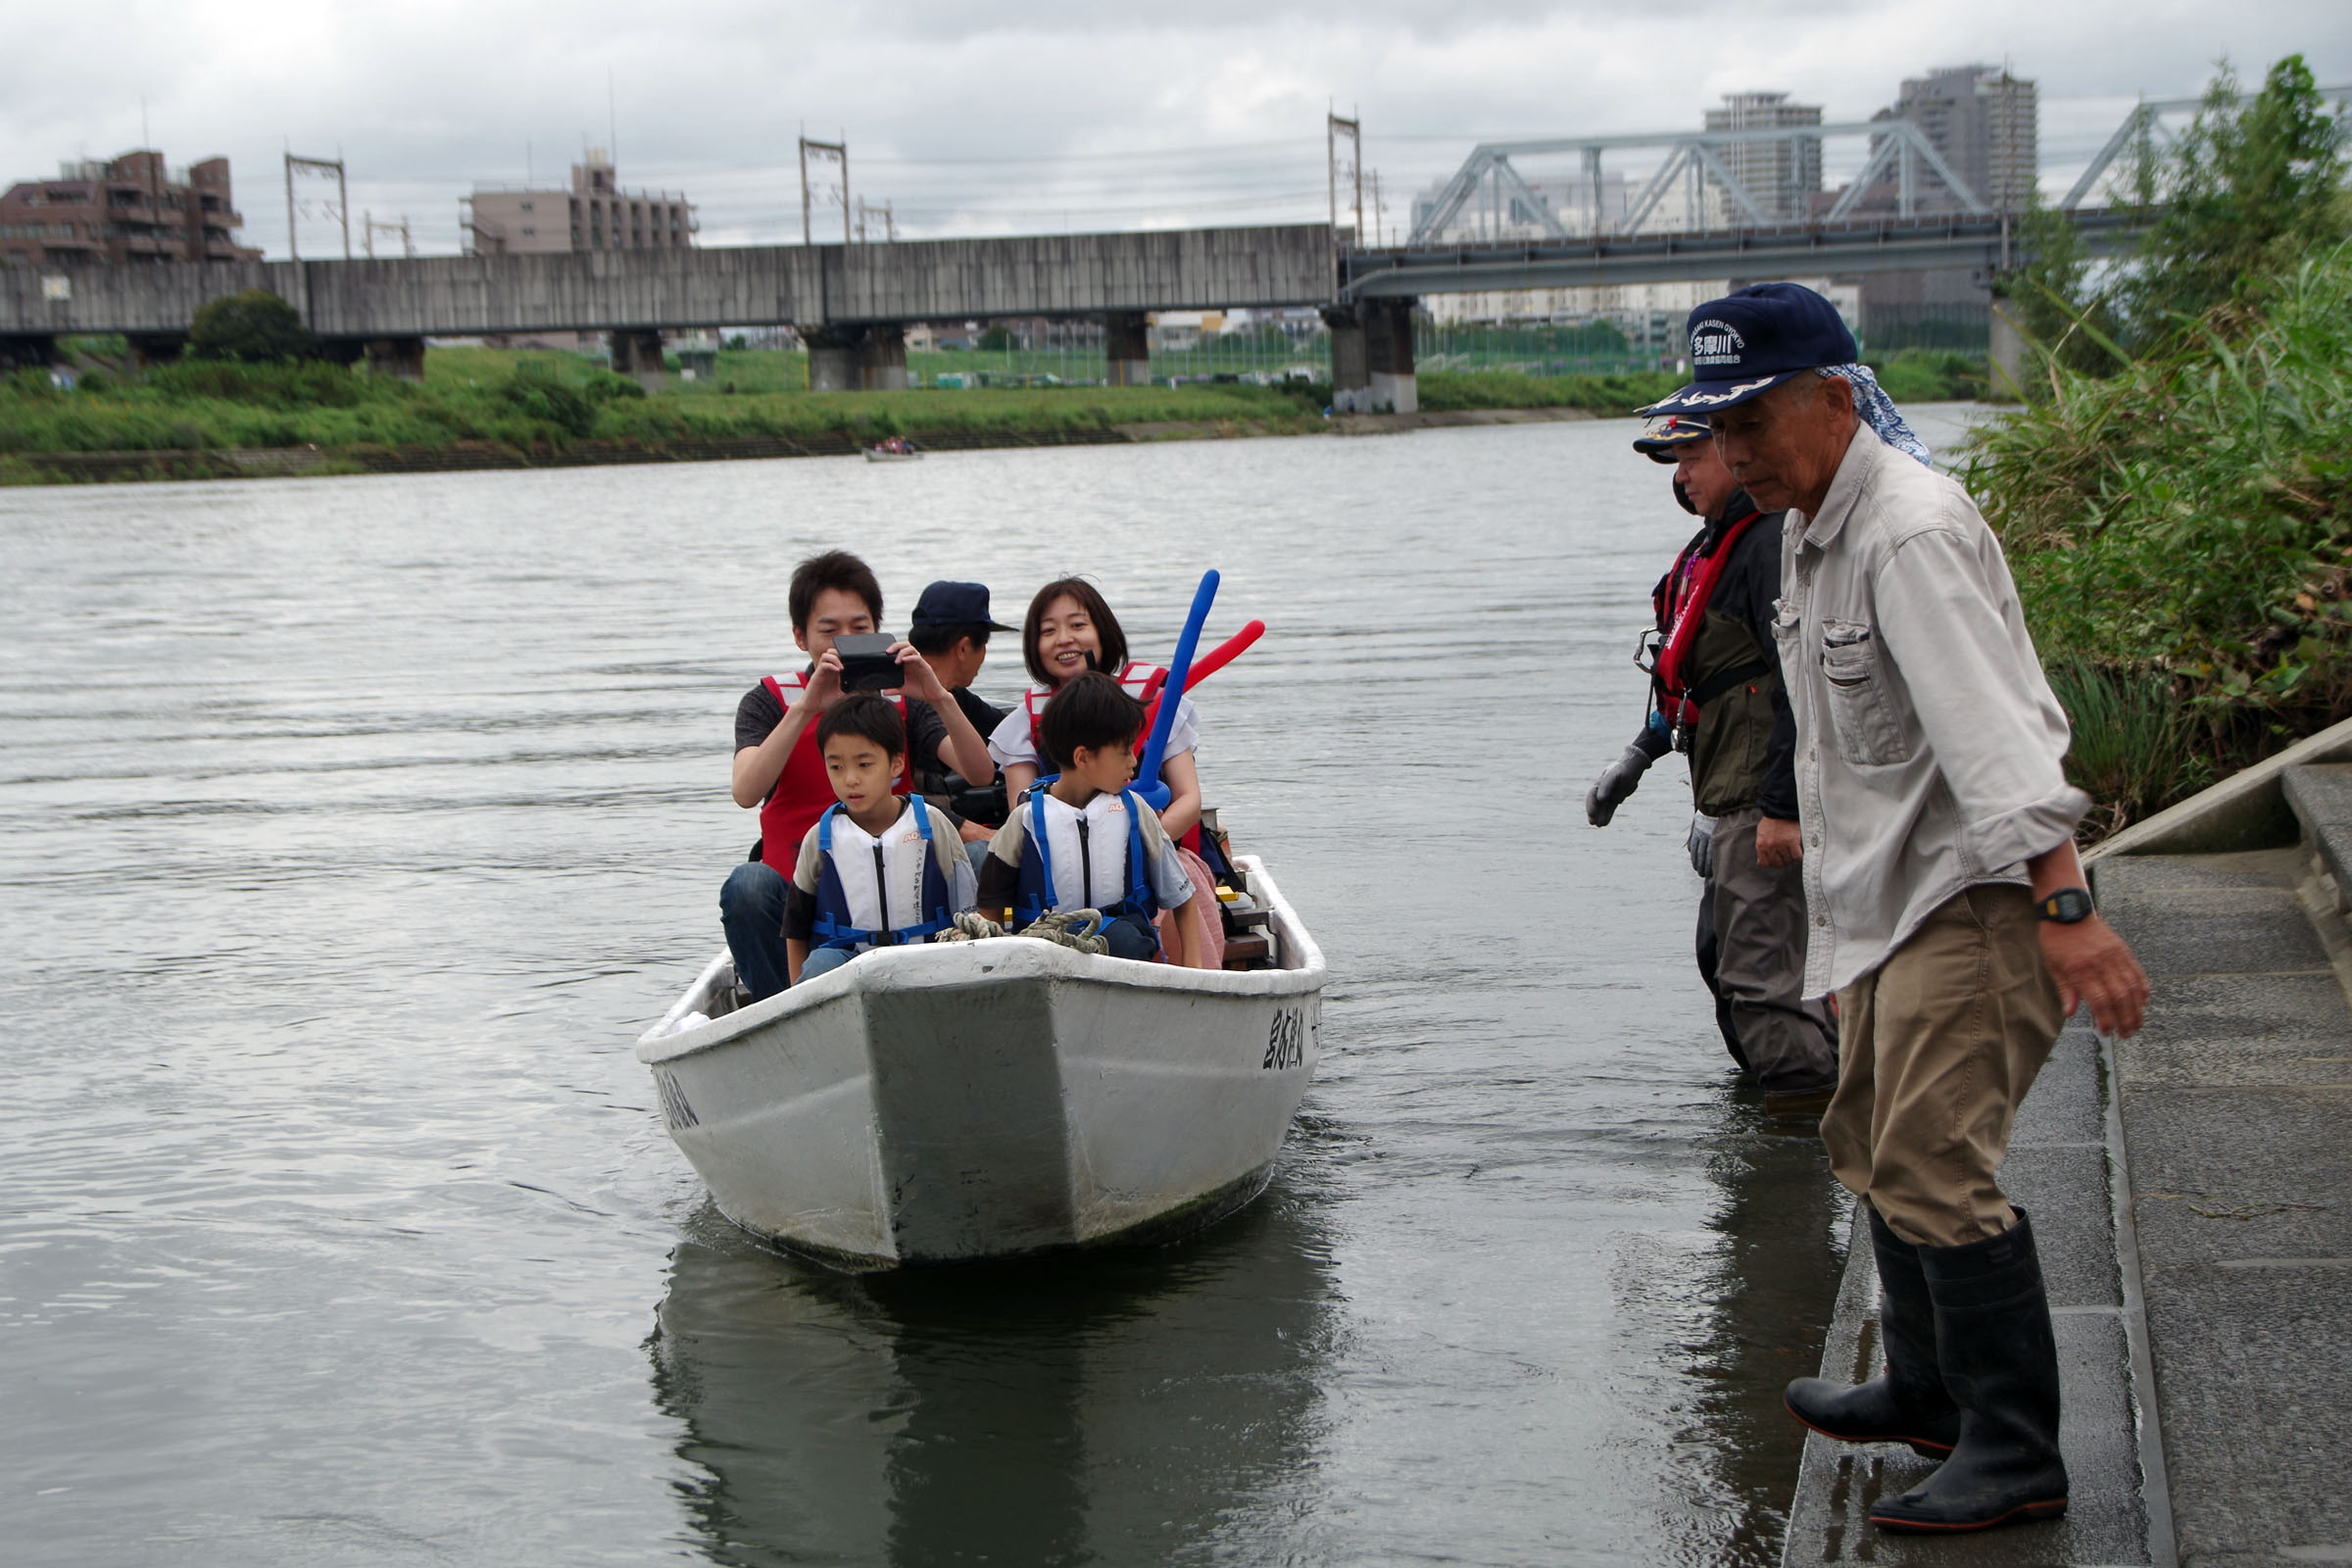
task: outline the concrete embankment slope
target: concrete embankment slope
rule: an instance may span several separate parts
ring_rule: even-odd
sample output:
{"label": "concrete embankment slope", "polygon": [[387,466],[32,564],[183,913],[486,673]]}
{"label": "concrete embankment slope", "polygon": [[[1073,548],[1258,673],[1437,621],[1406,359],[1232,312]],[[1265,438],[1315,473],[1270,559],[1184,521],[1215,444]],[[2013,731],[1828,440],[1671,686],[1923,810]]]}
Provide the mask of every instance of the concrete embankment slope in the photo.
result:
{"label": "concrete embankment slope", "polygon": [[[2140,955],[2154,991],[2148,1024],[2134,1040],[2103,1045],[2080,1022],[2070,1027],[2023,1109],[2004,1181],[2040,1231],[2065,1381],[2064,1445],[2074,1478],[2068,1520],[1947,1542],[1883,1535],[1865,1522],[1870,1499],[1928,1472],[1908,1450],[1808,1440],[1784,1562],[2230,1565],[2352,1562],[2352,1493],[2341,1482],[2352,1392],[2352,955],[2341,889],[2352,889],[2352,723],[2334,729],[2109,842],[2091,860],[2101,908]],[[1866,1240],[1855,1244],[1825,1356],[1825,1375],[1850,1379],[1875,1369],[1876,1282]]]}

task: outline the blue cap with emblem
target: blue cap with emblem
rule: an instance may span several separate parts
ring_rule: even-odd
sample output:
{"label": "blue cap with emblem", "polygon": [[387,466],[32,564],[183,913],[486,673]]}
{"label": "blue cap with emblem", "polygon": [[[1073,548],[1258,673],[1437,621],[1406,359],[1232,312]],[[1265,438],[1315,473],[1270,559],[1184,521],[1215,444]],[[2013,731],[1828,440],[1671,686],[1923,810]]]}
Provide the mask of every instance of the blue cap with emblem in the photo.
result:
{"label": "blue cap with emblem", "polygon": [[1660,464],[1675,464],[1680,458],[1680,449],[1711,438],[1711,430],[1705,418],[1687,415],[1676,415],[1653,420],[1647,429],[1632,443],[1634,450]]}
{"label": "blue cap with emblem", "polygon": [[1802,371],[1856,362],[1860,353],[1851,332],[1831,302],[1815,291],[1790,282],[1755,284],[1695,308],[1687,320],[1693,383],[1640,412],[1644,415],[1702,415],[1747,401]]}

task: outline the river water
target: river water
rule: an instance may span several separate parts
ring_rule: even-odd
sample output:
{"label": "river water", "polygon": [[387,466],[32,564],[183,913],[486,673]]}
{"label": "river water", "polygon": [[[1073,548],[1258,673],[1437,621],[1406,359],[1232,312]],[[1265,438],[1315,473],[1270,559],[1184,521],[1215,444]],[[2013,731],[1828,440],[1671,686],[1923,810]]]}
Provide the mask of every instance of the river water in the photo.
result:
{"label": "river water", "polygon": [[[1581,791],[1637,728],[1642,600],[1686,522],[1619,421],[1312,439],[937,455],[919,466],[819,461],[0,492],[0,999],[8,1134],[0,1144],[0,1540],[37,1563],[1707,1563],[1774,1562],[1799,1446],[1776,1389],[1814,1365],[1841,1259],[1840,1213],[1815,1141],[1772,1124],[1734,1080],[1691,970],[1681,764],[1663,764],[1605,833],[1583,824]],[[632,1044],[719,943],[714,892],[755,828],[726,797],[733,705],[754,677],[791,662],[782,587],[795,559],[835,544],[860,548],[882,572],[896,625],[927,579],[984,577],[1014,621],[1030,585],[1071,568],[1097,574],[1143,651],[1165,655],[1200,568],[1225,572],[1212,636],[1262,615],[1266,641],[1202,691],[1201,773],[1241,847],[1265,855],[1331,957],[1322,1065],[1271,1190],[1251,1210],[1185,1246],[1004,1267],[856,1280],[758,1250],[718,1217],[665,1135]],[[1017,649],[1003,647],[982,691],[1017,690]]]}

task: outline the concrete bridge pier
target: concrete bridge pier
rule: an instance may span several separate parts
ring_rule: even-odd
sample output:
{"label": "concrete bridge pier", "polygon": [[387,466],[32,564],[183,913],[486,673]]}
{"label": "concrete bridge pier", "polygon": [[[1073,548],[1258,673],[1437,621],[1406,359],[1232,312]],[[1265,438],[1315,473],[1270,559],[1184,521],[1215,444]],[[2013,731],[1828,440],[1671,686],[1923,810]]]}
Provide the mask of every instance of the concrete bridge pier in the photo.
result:
{"label": "concrete bridge pier", "polygon": [[1104,318],[1108,384],[1115,386],[1142,386],[1151,384],[1149,318],[1145,312],[1108,313]]}
{"label": "concrete bridge pier", "polygon": [[413,382],[421,382],[424,377],[425,343],[422,337],[389,337],[368,340],[366,346],[366,359],[369,375],[387,375]]}
{"label": "concrete bridge pier", "polygon": [[801,333],[808,351],[809,391],[906,390],[909,384],[906,365],[905,328],[901,323],[881,322],[806,329]]}
{"label": "concrete bridge pier", "polygon": [[612,331],[609,338],[612,369],[616,373],[632,376],[649,393],[659,394],[665,389],[665,371],[661,331],[657,329],[623,329]]}
{"label": "concrete bridge pier", "polygon": [[2008,313],[2008,302],[1996,296],[1989,312],[1989,361],[1992,371],[1987,399],[1997,402],[2011,402],[2023,395],[2028,372],[2029,357],[2024,336]]}
{"label": "concrete bridge pier", "polygon": [[1338,413],[1413,413],[1419,410],[1413,353],[1413,298],[1374,298],[1321,309],[1332,335],[1333,408]]}

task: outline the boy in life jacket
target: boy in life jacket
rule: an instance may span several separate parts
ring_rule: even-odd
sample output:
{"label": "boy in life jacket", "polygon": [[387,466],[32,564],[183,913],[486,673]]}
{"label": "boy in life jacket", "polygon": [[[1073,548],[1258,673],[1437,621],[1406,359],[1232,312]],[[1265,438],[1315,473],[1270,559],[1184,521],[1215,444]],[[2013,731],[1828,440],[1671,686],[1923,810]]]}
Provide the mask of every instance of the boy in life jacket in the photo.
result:
{"label": "boy in life jacket", "polygon": [[922,801],[893,792],[907,762],[906,727],[895,706],[874,695],[847,696],[818,720],[816,740],[836,801],[805,835],[797,857],[782,924],[792,984],[822,974],[872,948],[932,941],[951,927],[955,913],[972,908],[976,879],[951,817]]}
{"label": "boy in life jacket", "polygon": [[[738,807],[759,809],[760,835],[750,859],[733,869],[720,893],[722,921],[739,980],[756,1001],[774,995],[789,983],[782,924],[793,858],[808,831],[836,799],[813,734],[820,716],[844,698],[836,637],[877,631],[884,612],[880,585],[868,565],[851,553],[833,550],[802,561],[792,574],[786,596],[795,642],[809,660],[804,667],[767,676],[744,694],[736,713],[731,794]],[[937,755],[969,780],[984,784],[995,777],[986,745],[917,650],[902,640],[890,649],[906,677],[901,691],[883,695],[906,713],[906,745],[919,755]],[[897,789],[905,794],[912,780],[903,770]]]}
{"label": "boy in life jacket", "polygon": [[[1182,909],[1196,891],[1159,817],[1131,790],[1145,707],[1107,674],[1086,670],[1063,682],[1042,709],[1040,728],[1044,750],[1061,771],[1015,802],[1005,824],[992,842],[979,878],[978,906],[1017,930],[1050,910],[1095,909],[1106,917],[1102,931],[1111,956],[1148,961],[1163,956],[1153,921],[1161,909]],[[1197,922],[1172,920],[1178,951],[1166,956],[1188,967],[1203,966]]]}
{"label": "boy in life jacket", "polygon": [[1677,502],[1706,520],[1655,590],[1656,630],[1651,641],[1651,710],[1642,732],[1588,794],[1588,819],[1604,826],[1654,760],[1672,748],[1688,752],[1697,817],[1691,838],[1691,862],[1703,879],[1696,942],[1698,968],[1715,999],[1718,1024],[1733,1057],[1755,1078],[1774,1111],[1809,1109],[1837,1087],[1836,1026],[1823,1004],[1803,1001],[1807,928],[1794,766],[1794,723],[1781,676],[1772,621],[1779,593],[1783,514],[1762,514],[1724,468],[1705,421],[1686,415],[1664,419],[1634,443],[1636,451],[1674,467]]}

